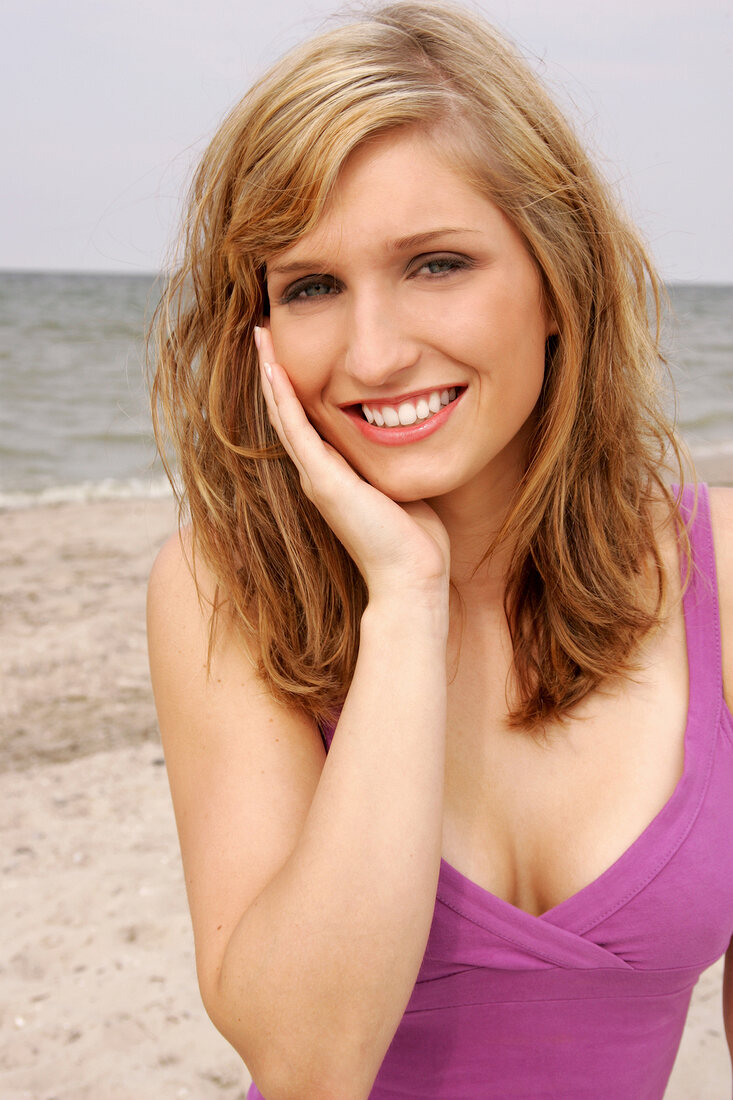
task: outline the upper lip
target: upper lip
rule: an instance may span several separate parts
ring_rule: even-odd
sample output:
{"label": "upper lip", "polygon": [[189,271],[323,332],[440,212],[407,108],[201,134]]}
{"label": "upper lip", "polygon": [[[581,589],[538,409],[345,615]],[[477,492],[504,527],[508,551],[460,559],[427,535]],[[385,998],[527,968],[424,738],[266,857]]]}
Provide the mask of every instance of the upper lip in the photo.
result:
{"label": "upper lip", "polygon": [[458,391],[465,388],[465,384],[453,382],[447,382],[430,386],[426,386],[410,392],[396,395],[377,395],[339,403],[339,408],[346,408],[364,405],[377,407],[386,405],[395,407],[406,402],[413,402],[420,398],[427,398],[432,393],[441,393],[446,390],[454,389]]}

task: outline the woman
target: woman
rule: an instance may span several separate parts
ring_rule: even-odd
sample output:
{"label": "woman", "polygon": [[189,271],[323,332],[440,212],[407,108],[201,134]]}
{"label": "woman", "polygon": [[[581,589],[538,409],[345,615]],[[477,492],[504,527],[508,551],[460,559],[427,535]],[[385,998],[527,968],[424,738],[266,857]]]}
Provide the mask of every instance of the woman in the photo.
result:
{"label": "woman", "polygon": [[[662,1097],[695,979],[727,947],[733,928],[733,849],[728,807],[733,789],[733,727],[724,700],[708,495],[670,489],[664,461],[680,454],[657,403],[658,346],[647,321],[647,287],[659,306],[659,285],[644,251],[559,112],[509,45],[461,9],[395,4],[306,44],[275,67],[230,114],[204,157],[195,185],[183,257],[159,311],[155,396],[175,448],[191,526],[164,548],[151,576],[149,606],[151,666],[185,868],[202,996],[211,1018],[252,1070],[252,1098]],[[726,493],[712,495],[723,638],[733,629],[729,571],[733,509]]]}

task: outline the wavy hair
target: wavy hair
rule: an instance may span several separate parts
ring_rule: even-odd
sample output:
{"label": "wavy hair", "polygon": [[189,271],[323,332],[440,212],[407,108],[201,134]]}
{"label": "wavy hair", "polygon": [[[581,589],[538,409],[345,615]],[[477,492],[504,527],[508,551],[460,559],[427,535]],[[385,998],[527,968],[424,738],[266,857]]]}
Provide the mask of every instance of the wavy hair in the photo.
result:
{"label": "wavy hair", "polygon": [[670,460],[682,484],[682,454],[660,405],[663,360],[658,343],[661,287],[645,249],[564,117],[518,52],[490,26],[460,7],[405,2],[379,7],[296,48],[260,79],[224,120],[204,155],[192,186],[179,263],[168,279],[151,331],[153,418],[162,455],[171,442],[181,505],[189,510],[195,550],[204,557],[219,585],[217,602],[243,632],[271,694],[312,714],[321,724],[332,719],[352,678],[366,591],[356,566],[308,499],[268,420],[253,343],[253,328],[267,312],[266,258],[289,246],[318,222],[350,154],[368,138],[401,127],[422,127],[436,138],[458,172],[502,210],[521,234],[541,274],[548,309],[559,330],[548,340],[545,377],[527,468],[496,540],[511,548],[504,601],[514,652],[510,722],[529,729],[560,718],[603,681],[631,670],[638,642],[660,622],[667,584],[655,525],[660,498],[685,541],[678,496],[666,484]]}

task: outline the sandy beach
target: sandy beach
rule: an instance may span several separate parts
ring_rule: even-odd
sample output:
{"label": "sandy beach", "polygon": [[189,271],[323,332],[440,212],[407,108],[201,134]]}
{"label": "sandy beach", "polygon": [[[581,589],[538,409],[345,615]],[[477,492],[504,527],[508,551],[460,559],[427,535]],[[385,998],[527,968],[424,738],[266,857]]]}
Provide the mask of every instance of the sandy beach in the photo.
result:
{"label": "sandy beach", "polygon": [[[7,1100],[244,1100],[249,1078],[240,1060],[209,1022],[198,998],[189,923],[171,806],[148,679],[144,623],[145,582],[156,551],[176,524],[172,502],[131,500],[62,505],[0,513],[0,663],[4,674],[0,708],[0,821],[2,857],[0,939],[0,1096]],[[720,1010],[720,963],[699,982],[667,1098],[671,1100],[730,1100],[731,1075]],[[733,469],[717,466],[717,480],[733,481]]]}

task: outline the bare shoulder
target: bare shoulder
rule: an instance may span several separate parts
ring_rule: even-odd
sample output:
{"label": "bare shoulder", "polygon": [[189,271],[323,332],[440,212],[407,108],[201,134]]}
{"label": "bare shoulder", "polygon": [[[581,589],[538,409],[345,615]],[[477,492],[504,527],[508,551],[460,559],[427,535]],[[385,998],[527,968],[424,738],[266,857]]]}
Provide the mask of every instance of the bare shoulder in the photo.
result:
{"label": "bare shoulder", "polygon": [[286,861],[301,833],[324,766],[325,752],[316,725],[305,715],[279,705],[257,675],[256,664],[238,633],[222,621],[209,668],[207,662],[211,610],[216,584],[202,559],[196,557],[196,581],[192,574],[190,535],[173,536],[161,550],[152,569],[148,590],[148,634],[151,676],[180,841],[195,936],[197,961],[203,995],[214,984],[223,952],[239,917]]}
{"label": "bare shoulder", "polygon": [[729,707],[733,707],[733,488],[721,488],[710,488],[710,497],[720,606],[724,681],[725,694]]}
{"label": "bare shoulder", "polygon": [[195,645],[204,631],[208,637],[208,626],[216,590],[216,582],[203,561],[197,560],[195,577],[193,567],[194,559],[190,528],[185,528],[170,537],[160,550],[155,560],[149,577],[147,605],[148,637],[152,656],[169,648],[180,654],[184,644]]}
{"label": "bare shoulder", "polygon": [[190,529],[185,529],[170,537],[158,553],[149,576],[147,599],[147,624],[149,653],[154,690],[163,686],[167,676],[175,676],[186,667],[189,675],[202,663],[205,670],[210,618],[216,590],[214,578],[202,562],[198,562],[195,579]]}

